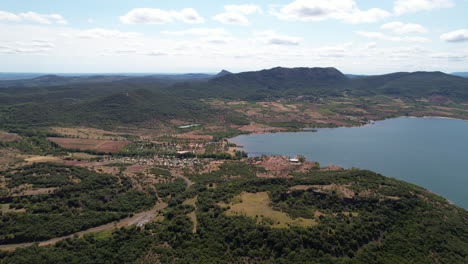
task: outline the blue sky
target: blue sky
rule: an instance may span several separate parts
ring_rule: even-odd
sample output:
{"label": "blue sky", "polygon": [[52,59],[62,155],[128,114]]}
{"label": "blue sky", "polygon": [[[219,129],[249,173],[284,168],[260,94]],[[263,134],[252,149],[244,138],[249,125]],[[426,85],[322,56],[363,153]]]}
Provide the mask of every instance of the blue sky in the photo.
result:
{"label": "blue sky", "polygon": [[2,0],[0,4],[0,72],[107,72],[215,72],[225,69],[236,72],[281,66],[288,67],[335,67],[346,73],[373,74],[401,71],[468,71],[468,0],[296,0],[274,1],[193,1],[179,0],[167,1],[145,0],[124,1],[92,0],[71,1],[55,0]]}

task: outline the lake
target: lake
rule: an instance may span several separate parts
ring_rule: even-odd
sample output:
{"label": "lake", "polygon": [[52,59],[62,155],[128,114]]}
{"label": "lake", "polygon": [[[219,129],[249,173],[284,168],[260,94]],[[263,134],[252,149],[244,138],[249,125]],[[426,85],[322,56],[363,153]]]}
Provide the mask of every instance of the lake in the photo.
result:
{"label": "lake", "polygon": [[439,118],[396,118],[377,122],[373,124],[360,127],[320,129],[316,132],[298,132],[252,135],[243,135],[230,139],[230,141],[244,147],[244,151],[248,152],[249,156],[270,155],[284,155],[292,157],[296,155],[304,155],[307,159],[320,162],[321,166],[332,164],[348,168],[353,167],[372,170],[388,177],[392,177],[416,184],[445,197],[459,206],[468,209],[468,121]]}

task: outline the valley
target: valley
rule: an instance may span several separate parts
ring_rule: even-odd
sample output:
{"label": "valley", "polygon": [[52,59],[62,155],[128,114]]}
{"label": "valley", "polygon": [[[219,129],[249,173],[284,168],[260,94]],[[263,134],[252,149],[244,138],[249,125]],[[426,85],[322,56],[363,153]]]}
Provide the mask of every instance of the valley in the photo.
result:
{"label": "valley", "polygon": [[[2,129],[0,136],[0,200],[2,212],[0,226],[0,263],[21,263],[21,259],[39,257],[50,262],[60,262],[68,258],[82,261],[82,254],[100,260],[109,259],[108,252],[128,252],[112,256],[113,262],[162,261],[177,259],[178,263],[236,262],[242,259],[246,262],[271,263],[270,258],[299,263],[309,260],[350,263],[380,263],[385,259],[402,260],[411,255],[423,261],[462,263],[467,255],[464,245],[468,243],[463,235],[467,227],[467,211],[420,187],[365,170],[323,165],[301,156],[296,159],[280,156],[249,157],[228,139],[238,135],[302,131],[338,127],[358,127],[380,120],[402,116],[437,116],[467,120],[468,106],[464,99],[450,94],[398,95],[385,93],[360,95],[362,88],[342,89],[340,85],[354,86],[345,76],[334,81],[340,72],[328,69],[274,69],[274,74],[284,73],[283,86],[272,89],[268,96],[254,99],[241,91],[236,94],[222,94],[216,89],[227,77],[231,83],[242,82],[239,86],[262,90],[272,73],[268,71],[237,75],[228,73],[210,80],[204,80],[205,88],[197,81],[184,84],[129,84],[125,82],[87,84],[73,84],[69,86],[2,88],[0,114]],[[421,250],[404,252],[391,246],[396,240],[409,249],[416,243],[422,243]],[[289,84],[292,77],[302,79],[303,84],[295,91],[290,90],[299,80]],[[456,247],[438,248],[442,240]],[[335,89],[327,90],[328,85],[334,85]],[[423,226],[430,231],[421,232]],[[62,98],[71,102],[65,105]]]}

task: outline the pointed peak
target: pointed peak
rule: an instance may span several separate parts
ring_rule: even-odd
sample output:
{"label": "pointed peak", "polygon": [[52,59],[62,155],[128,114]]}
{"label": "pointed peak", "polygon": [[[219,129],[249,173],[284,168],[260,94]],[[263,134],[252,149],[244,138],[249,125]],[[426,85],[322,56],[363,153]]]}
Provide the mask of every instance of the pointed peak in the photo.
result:
{"label": "pointed peak", "polygon": [[223,69],[224,70],[222,70],[215,76],[218,77],[226,75],[231,74],[232,74],[232,73],[228,71]]}

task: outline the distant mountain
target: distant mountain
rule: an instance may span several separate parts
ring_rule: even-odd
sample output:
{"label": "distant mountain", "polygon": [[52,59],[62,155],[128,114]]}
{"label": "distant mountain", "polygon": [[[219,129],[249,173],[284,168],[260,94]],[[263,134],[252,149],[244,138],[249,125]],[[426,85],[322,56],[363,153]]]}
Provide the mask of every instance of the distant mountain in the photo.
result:
{"label": "distant mountain", "polygon": [[204,90],[217,95],[228,97],[250,99],[255,99],[281,95],[298,94],[313,94],[332,93],[341,89],[350,80],[342,73],[334,68],[289,68],[278,67],[270,69],[232,74],[227,74],[210,79],[207,86]]}
{"label": "distant mountain", "polygon": [[55,86],[76,84],[85,83],[104,83],[117,82],[140,83],[150,83],[171,84],[181,82],[200,80],[207,80],[213,77],[213,74],[191,73],[187,74],[159,74],[144,76],[109,75],[79,76],[42,75],[42,76],[26,79],[4,80],[0,80],[0,87],[27,87],[50,86]]}
{"label": "distant mountain", "polygon": [[358,95],[376,95],[380,94],[400,96],[412,98],[425,98],[436,95],[442,96],[456,100],[468,100],[468,79],[439,72],[414,72],[412,73],[404,72],[390,74],[366,77],[353,80],[350,87],[353,94]]}
{"label": "distant mountain", "polygon": [[215,77],[220,77],[226,75],[232,74],[232,73],[228,71],[223,69],[223,70],[219,72],[219,73],[214,76]]}
{"label": "distant mountain", "polygon": [[0,72],[0,80],[11,80],[28,79],[35,78],[41,76],[45,74],[37,73],[6,73]]}
{"label": "distant mountain", "polygon": [[104,75],[94,76],[70,77],[55,75],[46,75],[28,79],[8,80],[0,81],[0,87],[27,87],[48,86],[67,85],[81,83],[90,83],[109,82],[118,81],[130,78],[131,77],[125,76]]}
{"label": "distant mountain", "polygon": [[354,79],[367,77],[370,75],[363,75],[349,74],[345,74],[345,76],[351,79]]}
{"label": "distant mountain", "polygon": [[453,75],[463,77],[468,78],[468,72],[455,72],[450,74]]}
{"label": "distant mountain", "polygon": [[262,100],[270,98],[302,96],[322,97],[327,96],[374,96],[379,94],[412,98],[427,98],[435,95],[454,100],[468,100],[468,79],[439,72],[400,72],[382,75],[368,76],[345,75],[335,68],[286,68],[278,67],[270,69],[232,74],[217,75],[206,82],[177,84],[173,86],[173,91],[178,94],[195,98],[214,97],[220,97],[230,99],[255,100]]}

